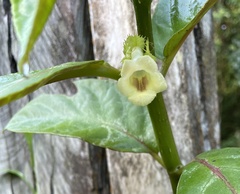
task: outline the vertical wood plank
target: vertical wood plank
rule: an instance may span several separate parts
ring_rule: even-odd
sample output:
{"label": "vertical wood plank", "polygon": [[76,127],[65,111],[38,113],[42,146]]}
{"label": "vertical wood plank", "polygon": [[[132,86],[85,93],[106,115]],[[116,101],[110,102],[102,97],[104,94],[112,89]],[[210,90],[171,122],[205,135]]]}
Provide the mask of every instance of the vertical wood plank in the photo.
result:
{"label": "vertical wood plank", "polygon": [[123,42],[129,34],[136,34],[136,29],[135,20],[133,12],[133,7],[129,0],[120,0],[116,1],[108,0],[89,0],[89,8],[91,23],[92,35],[93,43],[94,47],[93,47],[95,59],[104,59],[112,65],[116,67],[121,67],[121,60],[123,57],[122,49],[123,47]]}

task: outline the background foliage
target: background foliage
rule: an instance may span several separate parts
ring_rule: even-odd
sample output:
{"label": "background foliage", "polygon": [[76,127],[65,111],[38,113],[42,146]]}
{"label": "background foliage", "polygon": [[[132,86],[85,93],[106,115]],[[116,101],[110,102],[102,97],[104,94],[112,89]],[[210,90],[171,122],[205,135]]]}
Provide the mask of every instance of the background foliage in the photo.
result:
{"label": "background foliage", "polygon": [[215,38],[216,49],[217,53],[218,73],[219,93],[221,117],[221,131],[222,145],[223,147],[232,146],[240,146],[240,105],[239,101],[240,97],[240,32],[240,5],[238,0],[220,0],[216,5],[214,9]]}

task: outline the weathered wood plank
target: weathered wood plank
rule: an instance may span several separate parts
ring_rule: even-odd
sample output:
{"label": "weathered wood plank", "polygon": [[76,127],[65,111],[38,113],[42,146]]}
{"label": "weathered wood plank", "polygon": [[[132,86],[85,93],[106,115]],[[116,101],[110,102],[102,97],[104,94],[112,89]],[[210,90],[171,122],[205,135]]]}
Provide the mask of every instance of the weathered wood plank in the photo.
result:
{"label": "weathered wood plank", "polygon": [[93,40],[93,46],[95,59],[104,59],[112,65],[116,67],[121,67],[121,60],[123,56],[122,50],[123,46],[123,42],[127,37],[127,35],[132,34],[136,34],[135,17],[134,19],[133,8],[129,0],[120,0],[116,1],[108,0],[89,0],[89,8],[91,23],[92,34]]}

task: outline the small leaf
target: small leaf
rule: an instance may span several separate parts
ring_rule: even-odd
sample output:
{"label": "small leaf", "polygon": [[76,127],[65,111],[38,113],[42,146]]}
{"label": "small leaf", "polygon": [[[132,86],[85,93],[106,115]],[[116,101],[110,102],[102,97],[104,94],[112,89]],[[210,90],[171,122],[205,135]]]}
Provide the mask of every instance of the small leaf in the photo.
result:
{"label": "small leaf", "polygon": [[74,82],[78,89],[78,93],[72,97],[68,97],[63,95],[44,95],[32,101],[14,116],[6,127],[6,129],[14,132],[27,133],[43,133],[59,135],[71,137],[77,137],[98,146],[109,148],[115,150],[126,152],[158,153],[157,145],[148,113],[147,108],[133,105],[123,96],[119,92],[116,87],[116,82],[113,81],[90,79]]}
{"label": "small leaf", "polygon": [[172,60],[176,54],[178,50],[188,35],[194,27],[211,7],[218,1],[216,0],[171,0],[163,1],[165,0],[160,0],[157,6],[152,20],[153,26],[153,33],[154,37],[155,47],[156,56],[161,59],[168,62],[164,68],[163,73],[165,74]]}
{"label": "small leaf", "polygon": [[27,78],[24,77],[19,73],[2,76],[0,76],[0,106],[4,105],[20,98],[30,93],[47,84],[51,83],[70,78],[85,76],[101,76],[114,79],[118,79],[120,76],[120,72],[116,69],[103,61],[87,61],[83,62],[71,62],[56,66],[46,69],[30,73],[29,77]]}
{"label": "small leaf", "polygon": [[27,181],[27,180],[23,173],[17,170],[9,169],[2,169],[4,170],[0,170],[0,177],[6,175],[10,175],[15,176],[19,178],[26,183],[27,186],[31,189],[33,194],[36,194],[36,192],[29,181]]}
{"label": "small leaf", "polygon": [[24,180],[24,176],[22,172],[16,170],[8,169],[4,169],[0,171],[0,176],[3,176],[9,174],[13,175],[17,177],[19,177],[19,178]]}
{"label": "small leaf", "polygon": [[28,65],[28,60],[29,54],[33,47],[45,24],[50,14],[55,3],[55,0],[11,0],[12,7],[13,21],[15,29],[16,34],[21,46],[20,53],[20,60],[18,64],[18,66],[20,73],[25,73],[25,75],[29,73],[27,71]]}
{"label": "small leaf", "polygon": [[177,190],[177,194],[212,194],[216,193],[221,194],[236,194],[240,193],[240,178],[239,180],[240,174],[240,148],[226,148],[224,149],[214,150],[198,155],[195,160],[186,166],[180,178]]}

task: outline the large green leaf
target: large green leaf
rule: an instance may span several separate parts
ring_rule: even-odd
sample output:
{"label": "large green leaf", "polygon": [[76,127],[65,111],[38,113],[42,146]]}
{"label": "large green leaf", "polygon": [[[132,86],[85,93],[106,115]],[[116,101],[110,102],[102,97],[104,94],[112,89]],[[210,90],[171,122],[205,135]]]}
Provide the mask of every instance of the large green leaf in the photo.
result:
{"label": "large green leaf", "polygon": [[152,22],[156,56],[164,61],[163,74],[165,74],[169,66],[177,52],[180,47],[188,35],[194,27],[200,20],[204,15],[218,0],[160,0],[156,8],[153,18]]}
{"label": "large green leaf", "polygon": [[240,193],[240,149],[238,148],[224,148],[226,149],[214,150],[198,155],[195,160],[185,167],[182,175],[181,175],[177,190],[177,194],[212,194],[216,193],[221,194],[236,194]]}
{"label": "large green leaf", "polygon": [[27,62],[28,60],[29,54],[33,47],[35,42],[36,41],[44,26],[50,14],[54,4],[55,4],[55,0],[11,0],[12,8],[13,21],[18,40],[19,40],[20,44],[20,60],[18,64],[19,71],[22,73],[28,74],[27,70],[28,69],[24,70],[24,65],[28,66]]}
{"label": "large green leaf", "polygon": [[22,97],[36,90],[42,86],[50,83],[55,82],[66,79],[71,78],[83,76],[101,76],[114,79],[117,79],[121,76],[119,71],[103,61],[87,61],[85,62],[71,62],[57,66],[42,70],[33,72],[27,78],[18,73],[2,76],[0,76],[0,106],[4,105]]}
{"label": "large green leaf", "polygon": [[6,129],[14,132],[27,133],[45,133],[73,137],[77,137],[96,145],[120,151],[133,152],[141,152],[155,154],[158,152],[157,146],[149,116],[146,107],[142,107],[136,106],[130,103],[127,98],[121,95],[116,87],[116,82],[109,80],[86,79],[74,82],[79,92],[77,94],[71,97],[60,95],[44,95],[32,101],[14,116],[6,127]]}

